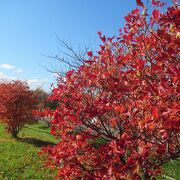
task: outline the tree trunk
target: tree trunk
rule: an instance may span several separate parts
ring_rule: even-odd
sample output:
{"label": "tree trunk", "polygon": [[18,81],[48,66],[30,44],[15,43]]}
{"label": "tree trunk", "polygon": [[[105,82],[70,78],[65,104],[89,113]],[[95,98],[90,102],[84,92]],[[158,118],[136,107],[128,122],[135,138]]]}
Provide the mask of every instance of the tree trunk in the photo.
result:
{"label": "tree trunk", "polygon": [[17,126],[16,128],[12,128],[11,131],[12,136],[13,138],[17,138],[17,135],[19,131],[18,129],[19,129]]}

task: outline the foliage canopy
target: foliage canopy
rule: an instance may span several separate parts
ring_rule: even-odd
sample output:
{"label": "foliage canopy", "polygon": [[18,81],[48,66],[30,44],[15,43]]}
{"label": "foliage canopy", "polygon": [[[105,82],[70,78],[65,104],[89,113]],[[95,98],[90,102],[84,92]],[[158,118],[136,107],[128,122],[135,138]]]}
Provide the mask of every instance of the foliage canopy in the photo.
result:
{"label": "foliage canopy", "polygon": [[47,165],[58,167],[59,171],[58,176],[64,179],[84,178],[89,179],[134,179],[149,178],[161,173],[160,167],[171,159],[175,159],[180,157],[180,138],[179,101],[179,51],[180,35],[179,31],[180,13],[176,2],[163,13],[159,12],[163,5],[159,0],[152,0],[146,7],[141,0],[137,0],[138,7],[125,17],[126,23],[123,29],[119,29],[119,36],[107,38],[101,32],[97,32],[102,42],[100,49],[96,54],[90,51],[88,53],[89,58],[79,67],[75,70],[71,70],[67,72],[65,78],[59,78],[58,87],[54,89],[50,99],[59,101],[59,106],[50,114],[53,118],[51,132],[61,141],[55,146],[42,149],[48,155]]}
{"label": "foliage canopy", "polygon": [[35,122],[34,121],[34,116],[32,113],[33,109],[36,108],[36,103],[37,105],[36,99],[33,95],[32,91],[30,90],[28,85],[24,82],[17,80],[15,81],[4,81],[0,82],[0,122],[1,122],[7,125],[7,131],[11,133],[13,137],[16,137],[21,128],[23,127],[25,123]]}

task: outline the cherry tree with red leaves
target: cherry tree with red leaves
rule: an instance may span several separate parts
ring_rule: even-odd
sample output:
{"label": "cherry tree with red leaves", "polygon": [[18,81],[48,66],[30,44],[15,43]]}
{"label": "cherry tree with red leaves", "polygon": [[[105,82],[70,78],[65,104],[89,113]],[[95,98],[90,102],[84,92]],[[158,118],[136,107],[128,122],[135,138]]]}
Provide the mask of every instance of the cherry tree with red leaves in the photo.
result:
{"label": "cherry tree with red leaves", "polygon": [[7,127],[7,131],[12,134],[13,137],[17,137],[17,135],[21,128],[27,123],[34,122],[34,116],[32,112],[36,107],[37,104],[36,97],[34,97],[32,92],[27,84],[27,83],[17,80],[15,81],[1,81],[0,84],[0,122],[6,125]]}
{"label": "cherry tree with red leaves", "polygon": [[169,161],[180,157],[180,145],[179,90],[179,55],[180,33],[179,31],[180,13],[176,2],[163,13],[160,10],[164,4],[158,0],[154,0],[146,6],[141,0],[137,0],[138,7],[125,17],[126,23],[123,29],[120,28],[118,37],[106,38],[100,31],[98,34],[103,43],[100,46],[100,50],[95,54],[91,51],[87,53],[90,57],[78,68],[67,72],[65,77],[59,78],[58,87],[54,89],[50,98],[58,101],[59,105],[51,114],[53,119],[52,122],[51,133],[59,139],[59,143],[52,147],[43,148],[42,153],[47,155],[47,166],[58,167],[58,178],[64,179],[149,179],[161,173],[161,166]]}

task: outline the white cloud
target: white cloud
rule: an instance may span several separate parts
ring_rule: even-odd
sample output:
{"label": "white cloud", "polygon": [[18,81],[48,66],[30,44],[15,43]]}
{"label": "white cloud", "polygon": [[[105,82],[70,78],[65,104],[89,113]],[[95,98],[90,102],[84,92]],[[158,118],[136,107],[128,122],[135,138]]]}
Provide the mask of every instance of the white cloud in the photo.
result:
{"label": "white cloud", "polygon": [[24,72],[23,71],[23,70],[19,68],[14,71],[18,73]]}
{"label": "white cloud", "polygon": [[11,80],[18,79],[16,77],[10,76],[7,75],[2,72],[0,72],[0,80]]}
{"label": "white cloud", "polygon": [[4,73],[2,72],[0,72],[0,80],[3,79],[4,79]]}
{"label": "white cloud", "polygon": [[39,79],[33,78],[35,79],[31,79],[27,80],[28,85],[32,88],[34,89],[40,87],[45,87],[48,83],[48,79],[43,78],[45,79]]}
{"label": "white cloud", "polygon": [[0,64],[0,68],[6,70],[11,70],[15,72],[20,73],[24,71],[20,68],[18,68],[10,64]]}
{"label": "white cloud", "polygon": [[57,73],[52,73],[52,75],[53,77],[58,78],[59,76],[59,74]]}
{"label": "white cloud", "polygon": [[48,79],[44,78],[40,79],[39,77],[39,79],[37,78],[25,80],[26,79],[19,79],[18,77],[10,76],[7,75],[2,72],[0,72],[0,81],[3,80],[9,81],[14,80],[21,80],[27,82],[31,89],[35,89],[40,87],[45,89],[49,89],[49,83]]}
{"label": "white cloud", "polygon": [[11,70],[16,69],[16,67],[10,64],[0,64],[0,66],[2,69]]}

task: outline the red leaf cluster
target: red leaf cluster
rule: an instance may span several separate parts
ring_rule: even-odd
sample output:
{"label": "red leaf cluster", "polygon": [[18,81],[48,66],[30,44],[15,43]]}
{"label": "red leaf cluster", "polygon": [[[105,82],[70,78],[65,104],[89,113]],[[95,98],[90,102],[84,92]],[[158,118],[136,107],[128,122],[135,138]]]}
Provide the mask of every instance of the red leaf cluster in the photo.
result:
{"label": "red leaf cluster", "polygon": [[144,7],[144,5],[142,1],[140,0],[136,0],[137,5],[143,7]]}
{"label": "red leaf cluster", "polygon": [[0,122],[1,122],[7,125],[7,128],[8,132],[12,133],[13,136],[16,137],[18,132],[23,127],[25,123],[29,123],[34,121],[34,117],[32,113],[33,110],[36,106],[36,100],[31,90],[30,90],[28,85],[24,82],[17,80],[15,81],[1,81],[0,84]]}
{"label": "red leaf cluster", "polygon": [[[63,179],[148,179],[160,173],[160,167],[171,159],[179,158],[180,154],[180,149],[179,90],[179,40],[180,36],[178,31],[179,27],[177,20],[170,17],[170,13],[179,18],[179,11],[177,5],[168,8],[165,14],[161,14],[158,9],[158,1],[153,0],[153,4],[152,15],[148,15],[148,12],[142,13],[137,9],[134,10],[125,17],[126,23],[124,28],[116,38],[107,38],[98,32],[102,42],[96,56],[93,56],[89,51],[90,60],[76,70],[69,71],[63,80],[59,79],[58,87],[54,89],[51,98],[58,101],[59,105],[52,115],[53,119],[51,133],[61,140],[56,146],[52,147],[44,148],[43,152],[47,154],[48,165],[57,167],[59,171],[58,176]],[[140,6],[144,6],[140,0],[136,2]]]}

